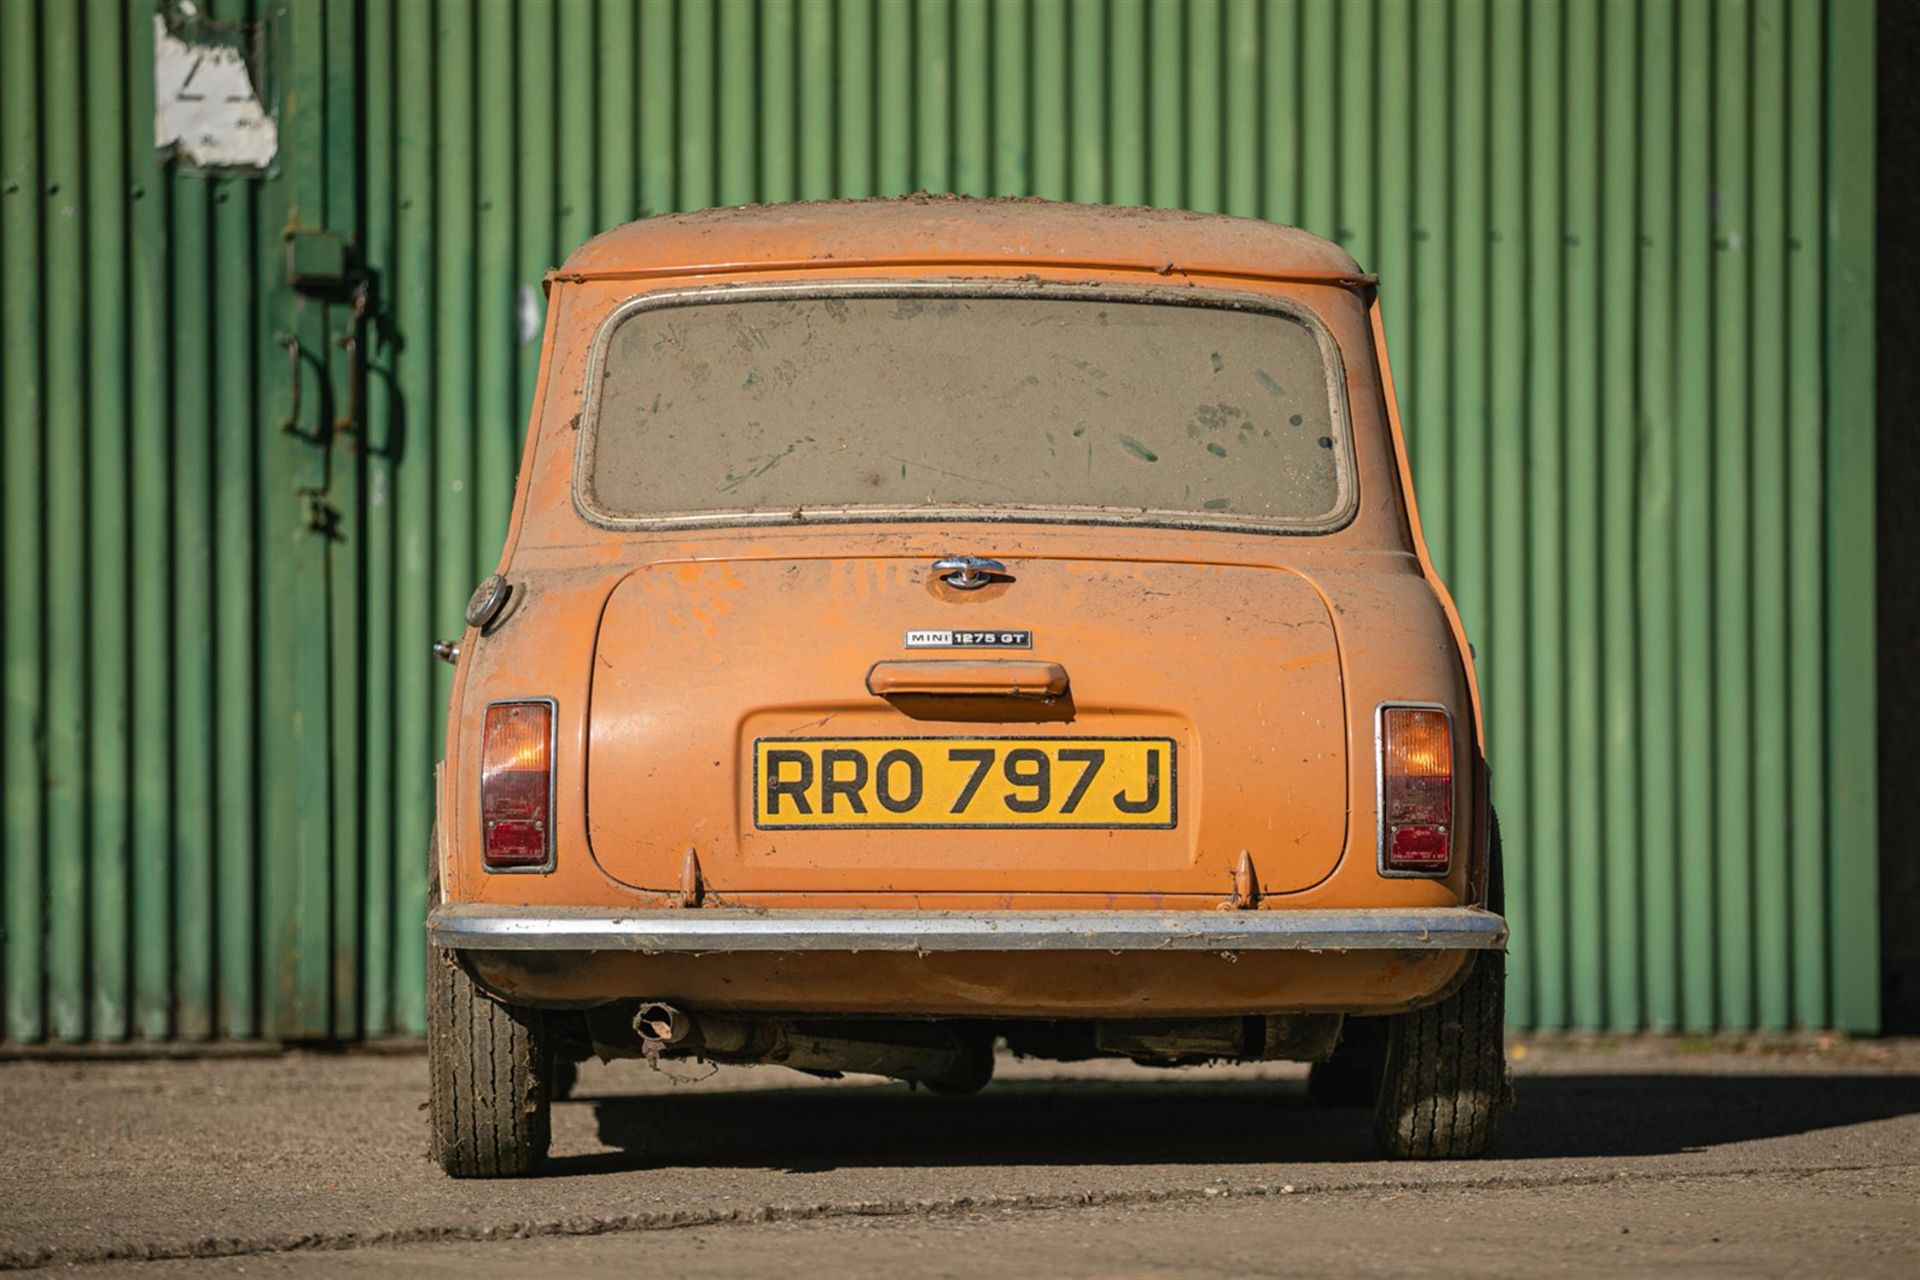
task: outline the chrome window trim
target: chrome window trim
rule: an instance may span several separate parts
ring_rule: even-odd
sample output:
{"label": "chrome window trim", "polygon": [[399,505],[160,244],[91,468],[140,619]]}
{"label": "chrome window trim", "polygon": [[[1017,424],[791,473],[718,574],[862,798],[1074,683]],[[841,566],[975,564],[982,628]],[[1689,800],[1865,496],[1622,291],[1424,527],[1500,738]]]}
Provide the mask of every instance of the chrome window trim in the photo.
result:
{"label": "chrome window trim", "polygon": [[[587,523],[613,531],[641,531],[741,527],[804,527],[819,524],[965,522],[1077,524],[1204,529],[1260,534],[1321,535],[1342,529],[1356,517],[1359,504],[1357,464],[1344,358],[1326,323],[1309,308],[1288,298],[1229,290],[1017,280],[972,280],[952,278],[912,280],[809,280],[762,284],[717,284],[639,293],[613,308],[599,326],[588,352],[570,486],[576,511]],[[591,465],[598,433],[601,385],[608,348],[619,325],[639,312],[668,307],[813,296],[889,297],[921,294],[938,297],[1040,297],[1216,308],[1276,315],[1302,324],[1314,338],[1322,356],[1336,441],[1337,506],[1327,515],[1307,520],[1266,520],[1195,512],[1084,507],[825,507],[752,511],[665,512],[644,516],[621,515],[599,506],[591,488]]]}

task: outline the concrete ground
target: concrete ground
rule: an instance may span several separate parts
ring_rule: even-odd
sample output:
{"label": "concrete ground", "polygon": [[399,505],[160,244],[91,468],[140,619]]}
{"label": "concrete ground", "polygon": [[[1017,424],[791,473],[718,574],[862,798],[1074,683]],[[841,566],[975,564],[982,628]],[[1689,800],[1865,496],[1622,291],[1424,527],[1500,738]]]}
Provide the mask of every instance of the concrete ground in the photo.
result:
{"label": "concrete ground", "polygon": [[815,1081],[770,1067],[710,1073],[689,1065],[587,1064],[576,1099],[556,1106],[553,1164],[545,1177],[514,1183],[451,1182],[424,1158],[425,1063],[418,1055],[327,1055],[137,1062],[0,1061],[0,1264],[90,1277],[427,1275],[473,1280],[523,1274],[631,1275],[644,1266],[687,1278],[739,1275],[966,1276],[1019,1273],[1071,1276],[1629,1274],[1680,1269],[1730,1274],[1920,1275],[1920,1042],[1755,1047],[1674,1042],[1552,1042],[1516,1045],[1518,1105],[1492,1157],[1458,1164],[1390,1163],[1373,1154],[1363,1113],[1308,1107],[1299,1068],[1285,1066],[1157,1072],[1120,1065],[1002,1063],[1001,1079],[975,1099],[940,1099],[885,1083]]}

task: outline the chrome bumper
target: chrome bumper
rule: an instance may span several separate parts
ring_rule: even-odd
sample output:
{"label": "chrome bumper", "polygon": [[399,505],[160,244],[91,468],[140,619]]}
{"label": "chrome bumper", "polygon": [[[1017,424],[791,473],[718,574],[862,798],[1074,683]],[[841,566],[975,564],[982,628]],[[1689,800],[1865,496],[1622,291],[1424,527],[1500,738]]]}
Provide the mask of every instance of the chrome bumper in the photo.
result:
{"label": "chrome bumper", "polygon": [[583,908],[538,908],[466,904],[434,908],[427,922],[431,941],[442,948],[499,951],[686,953],[765,952],[836,952],[1261,951],[1500,950],[1509,933],[1503,917],[1476,908],[1129,911],[1000,911],[996,912],[683,910],[677,911],[626,911]]}

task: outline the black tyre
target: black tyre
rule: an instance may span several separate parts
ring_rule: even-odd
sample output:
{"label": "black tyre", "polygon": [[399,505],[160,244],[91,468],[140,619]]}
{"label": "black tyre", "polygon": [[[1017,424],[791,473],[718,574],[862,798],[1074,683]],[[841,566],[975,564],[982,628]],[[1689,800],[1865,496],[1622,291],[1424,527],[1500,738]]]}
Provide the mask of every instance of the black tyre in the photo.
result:
{"label": "black tyre", "polygon": [[[1377,1141],[1394,1158],[1440,1159],[1469,1158],[1482,1154],[1491,1144],[1513,1097],[1504,1051],[1504,953],[1489,951],[1472,956],[1470,972],[1451,995],[1436,1005],[1384,1019],[1385,1043],[1374,1125]],[[1491,817],[1487,905],[1494,912],[1504,911],[1503,855],[1497,815]]]}
{"label": "black tyre", "polygon": [[1385,1024],[1383,1019],[1350,1017],[1345,1021],[1340,1038],[1332,1055],[1326,1061],[1311,1064],[1307,1082],[1308,1099],[1316,1105],[1330,1107],[1365,1107],[1373,1104],[1378,1094],[1385,1048]]}
{"label": "black tyre", "polygon": [[428,992],[431,1146],[433,1158],[453,1177],[506,1177],[530,1174],[544,1161],[550,1145],[550,1095],[553,1054],[541,1011],[504,1005],[487,996],[447,952],[430,948]]}
{"label": "black tyre", "polygon": [[1374,1124],[1377,1140],[1388,1155],[1395,1158],[1445,1159],[1477,1157],[1488,1148],[1511,1101],[1503,1045],[1504,955],[1485,951],[1472,958],[1472,970],[1456,991],[1438,1004],[1387,1019],[1387,1048]]}

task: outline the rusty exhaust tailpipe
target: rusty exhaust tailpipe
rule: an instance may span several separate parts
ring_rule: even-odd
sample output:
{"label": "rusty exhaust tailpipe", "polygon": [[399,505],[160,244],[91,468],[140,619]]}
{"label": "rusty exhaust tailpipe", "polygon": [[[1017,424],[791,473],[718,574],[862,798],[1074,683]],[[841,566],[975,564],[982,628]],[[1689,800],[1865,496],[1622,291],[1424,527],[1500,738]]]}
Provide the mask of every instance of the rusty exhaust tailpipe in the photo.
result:
{"label": "rusty exhaust tailpipe", "polygon": [[675,1006],[657,1002],[643,1002],[634,1016],[633,1025],[644,1046],[652,1051],[680,1046],[693,1037],[694,1024],[690,1016]]}

